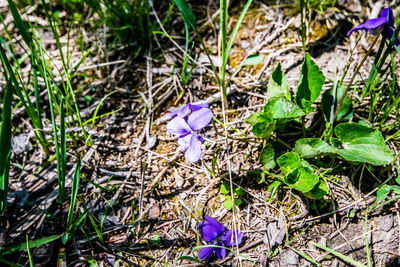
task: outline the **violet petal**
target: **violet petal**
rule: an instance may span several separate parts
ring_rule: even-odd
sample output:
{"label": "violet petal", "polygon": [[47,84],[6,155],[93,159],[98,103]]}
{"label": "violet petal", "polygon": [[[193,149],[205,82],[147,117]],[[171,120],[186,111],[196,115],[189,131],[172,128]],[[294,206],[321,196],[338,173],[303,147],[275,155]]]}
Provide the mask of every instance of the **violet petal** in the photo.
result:
{"label": "violet petal", "polygon": [[179,117],[175,117],[175,118],[168,122],[166,126],[167,131],[172,134],[182,136],[189,134],[191,131],[190,127],[189,126],[184,119],[183,119]]}
{"label": "violet petal", "polygon": [[214,248],[212,247],[203,247],[205,248],[201,248],[199,252],[198,257],[202,260],[206,260],[212,257],[213,256],[213,252]]}
{"label": "violet petal", "polygon": [[[241,232],[237,230],[230,230],[226,232],[223,237],[224,242],[227,246],[231,246],[231,247],[239,245],[242,243],[242,238],[243,240],[244,233]],[[235,233],[236,231],[236,235]]]}
{"label": "violet petal", "polygon": [[394,27],[394,18],[393,11],[389,8],[384,8],[381,13],[380,16],[380,18],[386,18],[388,22],[388,25]]}
{"label": "violet petal", "polygon": [[199,229],[200,234],[202,237],[206,242],[210,242],[212,241],[219,236],[225,231],[225,227],[216,220],[213,218],[209,216],[205,216],[206,221],[203,221],[199,223]]}
{"label": "violet petal", "polygon": [[192,110],[192,111],[196,111],[202,108],[208,108],[209,106],[209,104],[205,103],[201,103],[199,104],[190,104],[190,106]]}
{"label": "violet petal", "polygon": [[186,104],[185,106],[178,110],[174,111],[169,114],[172,117],[177,116],[183,118],[187,116],[190,112],[191,111],[190,104]]}
{"label": "violet petal", "polygon": [[178,143],[183,151],[186,151],[188,148],[189,147],[192,135],[193,134],[189,134],[185,136],[178,139]]}
{"label": "violet petal", "polygon": [[205,127],[209,124],[211,120],[213,115],[211,109],[207,108],[202,108],[197,111],[193,112],[189,117],[188,119],[188,123],[191,128],[193,131],[197,131]]}
{"label": "violet petal", "polygon": [[215,251],[217,256],[218,256],[219,259],[222,259],[226,257],[226,250],[224,244],[219,244],[223,247],[221,248],[214,248]]}
{"label": "violet petal", "polygon": [[204,217],[207,221],[207,222],[215,227],[218,234],[218,236],[224,233],[225,231],[225,227],[219,222],[214,218],[210,216],[204,216]]}
{"label": "violet petal", "polygon": [[381,18],[370,19],[366,21],[366,22],[355,27],[350,30],[347,34],[348,37],[353,31],[359,30],[363,30],[370,31],[377,28],[381,26],[387,22],[387,18],[379,17]]}
{"label": "violet petal", "polygon": [[185,154],[186,160],[189,163],[195,163],[199,161],[201,157],[201,143],[198,139],[198,138],[195,134],[191,134],[190,137],[190,142]]}

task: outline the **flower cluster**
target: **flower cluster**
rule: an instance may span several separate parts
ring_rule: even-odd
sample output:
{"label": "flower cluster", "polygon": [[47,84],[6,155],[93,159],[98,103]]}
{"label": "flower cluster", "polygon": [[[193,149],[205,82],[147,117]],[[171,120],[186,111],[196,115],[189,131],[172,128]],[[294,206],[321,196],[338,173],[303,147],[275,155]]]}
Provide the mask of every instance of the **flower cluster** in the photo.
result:
{"label": "flower cluster", "polygon": [[203,140],[199,135],[199,131],[207,126],[211,121],[213,114],[208,104],[187,104],[182,108],[169,114],[173,118],[166,126],[167,131],[172,134],[179,136],[178,144],[181,146],[182,150],[186,151],[185,155],[187,163],[194,163],[199,161],[201,157],[201,143]]}
{"label": "flower cluster", "polygon": [[[394,16],[392,11],[390,8],[386,8],[382,10],[382,11],[379,18],[370,19],[366,21],[366,22],[355,27],[350,30],[347,35],[348,36],[354,31],[360,30],[364,30],[368,32],[371,32],[382,29],[382,34],[389,40],[391,40],[392,36],[393,36],[395,27],[394,24]],[[400,39],[396,38],[394,45],[396,46],[400,45]]]}
{"label": "flower cluster", "polygon": [[237,230],[230,230],[225,233],[225,227],[215,219],[209,216],[203,216],[206,220],[199,223],[199,228],[200,234],[205,241],[212,245],[220,246],[222,248],[212,247],[205,247],[200,250],[198,255],[201,260],[206,260],[212,257],[214,253],[215,252],[219,259],[223,259],[226,255],[226,251],[225,246],[233,247],[241,244],[244,234]]}

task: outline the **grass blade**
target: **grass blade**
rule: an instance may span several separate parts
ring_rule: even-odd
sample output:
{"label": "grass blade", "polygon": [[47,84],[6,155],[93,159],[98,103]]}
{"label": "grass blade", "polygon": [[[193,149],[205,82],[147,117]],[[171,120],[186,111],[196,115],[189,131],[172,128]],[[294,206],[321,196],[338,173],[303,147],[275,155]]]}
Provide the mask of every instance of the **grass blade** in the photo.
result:
{"label": "grass blade", "polygon": [[65,120],[65,115],[63,101],[62,97],[60,95],[60,149],[60,161],[61,159],[60,174],[62,175],[58,178],[62,180],[59,182],[60,198],[62,202],[64,199],[65,186],[66,166],[66,141]]}
{"label": "grass blade", "polygon": [[66,228],[69,229],[71,225],[75,208],[76,203],[76,199],[79,187],[80,173],[81,164],[81,160],[79,157],[78,160],[76,164],[76,168],[75,170],[73,179],[72,184],[72,188],[70,205],[67,217],[67,221]]}
{"label": "grass blade", "polygon": [[[84,212],[79,219],[75,221],[69,229],[67,229],[67,233],[62,237],[62,241],[64,245],[73,235],[76,230],[88,214],[88,211]],[[82,228],[81,230],[84,232]]]}
{"label": "grass blade", "polygon": [[[53,104],[53,99],[54,95],[52,93],[52,89],[47,78],[46,72],[44,72],[44,78],[49,100],[49,105],[51,117],[53,132],[54,137],[55,151],[57,163],[58,180],[59,190],[59,200],[58,198],[59,203],[62,203],[64,199],[65,171],[65,159],[66,155],[62,153],[66,151],[62,148],[60,153],[60,147],[56,122],[55,114]],[[60,110],[60,136],[64,136],[64,140],[61,141],[61,145],[63,148],[63,141],[65,144],[65,133],[64,118],[64,114],[63,110]],[[43,52],[41,48],[40,50],[42,58],[43,69],[45,70],[45,64],[43,58]],[[61,109],[63,109],[63,102],[60,96],[61,105]]]}
{"label": "grass blade", "polygon": [[93,116],[92,119],[91,129],[93,129],[98,112],[103,102],[110,96],[116,92],[118,91],[113,91],[109,93],[102,98],[96,108]]}
{"label": "grass blade", "polygon": [[184,20],[188,25],[194,29],[198,29],[196,27],[196,21],[195,16],[194,14],[185,0],[173,0],[175,4],[176,4],[182,15]]}
{"label": "grass blade", "polygon": [[367,266],[363,264],[357,261],[356,261],[349,257],[331,249],[324,246],[320,244],[313,242],[312,245],[318,248],[326,251],[330,253],[344,261],[347,262],[352,265],[358,267],[365,267]]}
{"label": "grass blade", "polygon": [[99,240],[102,242],[100,243],[104,243],[104,239],[102,234],[99,228],[96,224],[96,223],[91,215],[89,213],[89,218],[92,225],[95,230],[96,233],[99,238]]}
{"label": "grass blade", "polygon": [[9,178],[9,172],[11,149],[12,128],[11,119],[11,105],[12,101],[13,89],[10,80],[9,80],[6,86],[5,93],[3,100],[3,107],[1,116],[0,137],[0,151],[1,149],[0,158],[0,215],[4,214],[7,203],[7,198]]}
{"label": "grass blade", "polygon": [[[0,256],[12,254],[12,253],[25,250],[27,247],[27,246],[26,242],[23,242],[23,243],[0,249]],[[40,246],[54,241],[61,237],[63,235],[53,235],[51,236],[32,241],[29,242],[29,246],[30,248],[34,248]]]}
{"label": "grass blade", "polygon": [[14,22],[27,45],[30,47],[32,42],[32,37],[30,33],[27,30],[24,23],[23,22],[19,12],[16,7],[12,0],[8,0],[9,7],[11,11],[14,21]]}
{"label": "grass blade", "polygon": [[30,267],[34,267],[33,259],[31,254],[30,249],[28,237],[28,235],[26,235],[26,248],[28,255],[28,256]]}

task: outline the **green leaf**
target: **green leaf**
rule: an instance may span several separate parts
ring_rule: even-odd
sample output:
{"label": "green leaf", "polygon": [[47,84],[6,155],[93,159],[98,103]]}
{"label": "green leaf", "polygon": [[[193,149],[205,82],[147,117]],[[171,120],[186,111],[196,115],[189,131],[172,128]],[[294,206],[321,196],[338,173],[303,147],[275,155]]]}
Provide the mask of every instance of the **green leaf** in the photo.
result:
{"label": "green leaf", "polygon": [[220,189],[221,193],[225,195],[229,194],[230,190],[230,187],[228,183],[227,182],[223,182],[220,187]]}
{"label": "green leaf", "polygon": [[[353,116],[353,112],[351,99],[347,94],[344,99],[338,112],[336,120],[339,121],[347,121]],[[332,103],[333,99],[333,88],[330,88],[332,89],[326,91],[322,96],[322,102],[321,102],[324,115],[327,121],[330,121]],[[344,85],[340,85],[337,89],[336,98],[336,103],[335,108],[337,108],[337,103],[341,98],[343,95],[345,91],[345,87]]]}
{"label": "green leaf", "polygon": [[66,225],[67,229],[71,226],[74,212],[76,203],[77,194],[79,189],[80,173],[81,164],[81,160],[79,157],[78,160],[76,164],[76,168],[74,174],[72,183],[71,196],[70,204],[68,213],[67,217],[67,221]]}
{"label": "green leaf", "polygon": [[245,121],[245,123],[247,123],[253,126],[261,122],[262,122],[261,115],[263,115],[263,112],[256,112],[252,114],[251,113],[250,117],[248,117]]}
{"label": "green leaf", "polygon": [[275,98],[270,101],[264,106],[264,111],[267,117],[274,119],[283,119],[287,120],[287,119],[291,120],[302,116],[305,115],[301,108],[289,100],[285,98]]}
{"label": "green leaf", "polygon": [[311,191],[318,182],[318,176],[317,176],[312,173],[310,173],[307,169],[300,167],[302,168],[299,168],[295,169],[286,176],[285,177],[285,183],[286,183],[291,187],[303,193]]}
{"label": "green leaf", "polygon": [[388,194],[393,191],[394,192],[397,194],[400,194],[400,187],[395,185],[391,186],[385,184],[380,188],[379,188],[377,192],[377,196],[375,201],[372,206],[373,207],[375,207],[380,201],[384,201],[387,197]]}
{"label": "green leaf", "polygon": [[268,138],[271,134],[275,128],[275,123],[269,116],[264,113],[254,113],[248,118],[244,121],[252,125],[253,125],[252,132],[253,132],[255,136],[263,138]]}
{"label": "green leaf", "polygon": [[323,74],[320,70],[318,66],[312,61],[310,54],[307,53],[304,60],[301,70],[301,73],[299,83],[297,87],[296,97],[296,101],[297,105],[301,107],[307,114],[312,110],[312,105],[319,96],[321,92],[323,85],[325,81],[325,78]]}
{"label": "green leaf", "polygon": [[234,205],[236,206],[240,206],[242,202],[243,201],[239,198],[234,198]]}
{"label": "green leaf", "polygon": [[353,266],[358,267],[366,267],[368,266],[364,265],[357,261],[351,258],[336,251],[322,245],[314,242],[312,242],[312,245],[318,248],[326,251],[330,253]]}
{"label": "green leaf", "polygon": [[395,179],[396,183],[400,185],[400,175],[398,175]]}
{"label": "green leaf", "polygon": [[[29,246],[30,248],[34,248],[48,243],[52,242],[57,239],[61,237],[63,235],[53,235],[48,237],[42,238],[37,240],[29,241]],[[26,242],[23,242],[23,243],[16,245],[11,246],[0,249],[0,254],[1,256],[11,254],[15,252],[26,250],[27,245]]]}
{"label": "green leaf", "polygon": [[308,197],[312,199],[320,199],[325,195],[329,193],[329,190],[325,182],[323,181],[319,181],[310,192],[304,192],[304,194]]}
{"label": "green leaf", "polygon": [[191,27],[194,29],[196,29],[196,21],[195,16],[194,14],[185,0],[173,0],[175,4],[176,4],[182,15],[185,22],[186,23]]}
{"label": "green leaf", "polygon": [[260,154],[259,159],[260,164],[263,164],[267,169],[271,169],[275,167],[276,166],[275,157],[275,150],[272,144],[270,143],[269,143],[261,150]]}
{"label": "green leaf", "polygon": [[283,72],[282,72],[280,63],[278,63],[278,64],[272,73],[268,83],[267,90],[267,94],[266,96],[268,101],[274,98],[285,98],[289,100],[290,100],[290,95],[288,83],[286,78]]}
{"label": "green leaf", "polygon": [[391,151],[386,145],[382,136],[379,131],[361,124],[351,123],[343,123],[336,126],[334,132],[337,138],[331,138],[331,143],[337,153],[346,160],[356,162],[366,162],[376,166],[380,165],[387,164],[393,161],[393,157]]}
{"label": "green leaf", "polygon": [[260,123],[254,126],[253,127],[252,131],[255,136],[266,139],[271,135],[275,128],[275,123]]}
{"label": "green leaf", "polygon": [[12,106],[13,87],[9,79],[5,87],[5,91],[3,100],[3,104],[1,114],[0,137],[0,147],[1,151],[0,156],[0,215],[4,214],[7,203],[7,198],[9,183],[9,174],[10,160],[11,150],[12,128],[11,114]]}
{"label": "green leaf", "polygon": [[293,151],[299,154],[300,157],[305,158],[309,158],[331,154],[335,153],[332,147],[328,144],[322,140],[318,138],[303,138],[305,139],[300,139],[296,141],[295,147]]}
{"label": "green leaf", "polygon": [[240,197],[241,196],[243,196],[243,189],[239,186],[235,188],[234,192],[236,195]]}
{"label": "green leaf", "polygon": [[324,187],[325,183],[319,182],[318,176],[313,173],[313,169],[307,161],[300,159],[300,157],[297,153],[293,152],[288,152],[283,155],[277,159],[279,165],[284,176],[284,180],[287,185],[303,193],[307,193],[308,192],[307,196],[314,198],[319,198],[326,194],[327,188]]}
{"label": "green leaf", "polygon": [[31,46],[32,38],[30,33],[28,32],[22,19],[19,12],[16,7],[13,1],[12,0],[8,0],[9,7],[11,11],[14,21],[15,25],[16,25],[22,37],[28,46]]}
{"label": "green leaf", "polygon": [[398,54],[400,55],[400,46],[394,46]]}
{"label": "green leaf", "polygon": [[224,202],[223,206],[224,204],[224,206],[227,210],[231,210],[232,208],[232,203],[231,198],[229,195]]}
{"label": "green leaf", "polygon": [[251,66],[261,64],[263,61],[264,60],[262,56],[258,55],[251,55],[247,57],[241,64],[243,66]]}
{"label": "green leaf", "polygon": [[288,152],[279,157],[277,160],[278,165],[279,165],[282,172],[285,176],[294,170],[302,167],[302,165],[300,161],[300,158],[298,154],[294,152]]}

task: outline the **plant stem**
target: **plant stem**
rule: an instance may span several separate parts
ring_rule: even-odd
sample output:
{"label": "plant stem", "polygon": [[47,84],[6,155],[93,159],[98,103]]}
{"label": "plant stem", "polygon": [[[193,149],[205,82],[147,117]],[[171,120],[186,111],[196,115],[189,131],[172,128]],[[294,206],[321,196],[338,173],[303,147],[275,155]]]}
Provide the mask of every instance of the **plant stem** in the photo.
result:
{"label": "plant stem", "polygon": [[344,99],[348,92],[359,70],[363,65],[371,52],[372,52],[373,48],[378,40],[379,38],[379,34],[378,34],[371,46],[370,48],[364,57],[361,62],[357,67],[355,71],[343,94],[339,101],[335,112],[334,119],[333,121],[335,121],[337,117],[338,113],[339,110],[344,100]]}

